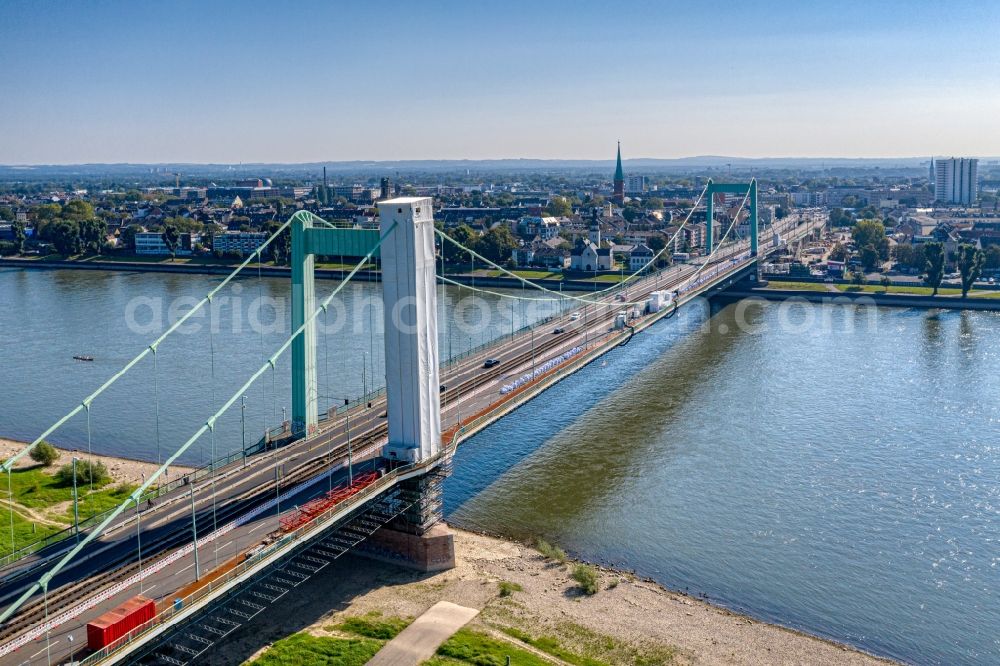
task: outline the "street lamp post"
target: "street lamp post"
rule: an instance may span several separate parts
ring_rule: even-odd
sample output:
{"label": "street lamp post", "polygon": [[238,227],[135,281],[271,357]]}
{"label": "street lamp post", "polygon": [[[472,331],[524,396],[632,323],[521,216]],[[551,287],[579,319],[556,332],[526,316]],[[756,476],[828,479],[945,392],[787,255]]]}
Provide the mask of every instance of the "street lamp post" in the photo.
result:
{"label": "street lamp post", "polygon": [[74,526],[74,530],[76,541],[79,542],[79,523],[78,502],[77,471],[77,463],[79,459],[75,455],[72,459],[73,494],[73,504]]}
{"label": "street lamp post", "polygon": [[136,520],[136,531],[138,554],[138,563],[139,591],[141,595],[143,592],[142,558],[141,541],[141,514],[139,504],[139,498],[135,496]]}
{"label": "street lamp post", "polygon": [[275,453],[275,464],[274,468],[275,476],[276,509],[278,518],[280,515],[280,471],[278,461],[277,450]]}
{"label": "street lamp post", "polygon": [[532,379],[534,379],[535,365],[535,359],[534,336],[534,326],[531,326],[530,329],[531,350],[532,372]]}
{"label": "street lamp post", "polygon": [[362,352],[362,370],[363,392],[364,399],[367,403],[368,392],[367,387],[367,375],[366,371],[367,363],[367,352]]}
{"label": "street lamp post", "polygon": [[246,402],[247,396],[243,395],[241,399],[241,420],[242,442],[243,466],[246,467],[247,463],[246,440],[246,429],[245,418]]}
{"label": "street lamp post", "polygon": [[196,582],[200,580],[200,569],[198,549],[198,541],[196,521],[196,515],[194,497],[194,483],[190,483],[190,498],[192,517],[193,550],[194,554],[195,574],[195,580]]}

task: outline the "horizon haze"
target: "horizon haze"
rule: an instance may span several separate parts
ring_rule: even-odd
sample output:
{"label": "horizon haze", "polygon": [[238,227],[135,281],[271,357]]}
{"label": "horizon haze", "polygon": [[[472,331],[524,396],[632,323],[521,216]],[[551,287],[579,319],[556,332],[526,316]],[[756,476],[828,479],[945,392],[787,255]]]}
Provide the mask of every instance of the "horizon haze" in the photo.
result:
{"label": "horizon haze", "polygon": [[619,139],[627,156],[664,159],[725,154],[736,158],[857,158],[1000,154],[1000,136],[991,124],[1000,106],[1000,82],[994,74],[1000,59],[1000,5],[894,1],[873,5],[853,0],[830,5],[755,0],[724,9],[691,2],[638,2],[610,16],[608,3],[509,3],[500,8],[452,2],[411,4],[390,1],[371,7],[304,2],[293,12],[275,12],[272,3],[172,3],[170,12],[154,12],[146,5],[111,0],[97,4],[52,5],[6,1],[0,31],[0,85],[9,94],[0,122],[0,164],[210,164],[481,159],[607,160]]}

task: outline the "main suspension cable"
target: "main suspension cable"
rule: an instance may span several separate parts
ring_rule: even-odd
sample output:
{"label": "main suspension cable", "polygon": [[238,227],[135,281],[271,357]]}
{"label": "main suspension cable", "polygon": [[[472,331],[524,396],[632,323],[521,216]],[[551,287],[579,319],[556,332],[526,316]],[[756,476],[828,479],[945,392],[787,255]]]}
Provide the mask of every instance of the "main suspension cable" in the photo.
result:
{"label": "main suspension cable", "polygon": [[[0,471],[7,471],[13,468],[17,461],[26,455],[40,443],[61,427],[134,367],[196,313],[247,266],[253,258],[253,254],[245,260],[194,306],[186,312],[162,334],[140,352],[79,404],[52,425],[15,455],[6,460],[0,467]],[[307,211],[297,211],[268,238],[264,242],[260,247],[266,247],[295,220],[301,218],[320,219]]]}
{"label": "main suspension cable", "polygon": [[[526,279],[465,246],[435,227],[434,231],[443,239],[446,240],[467,253],[473,258],[473,266],[476,257],[503,273],[539,290],[556,295],[560,299],[564,298],[585,303],[595,304],[602,303],[603,300],[566,294],[549,289],[539,284]],[[659,251],[641,268],[622,280],[617,285],[592,292],[591,296],[596,296],[615,289],[620,289],[622,285],[635,278],[656,261],[673,243],[689,222],[693,214],[701,202],[708,188],[707,183],[682,223],[663,248]],[[623,305],[638,305],[642,303],[636,302],[634,303],[623,303]],[[475,287],[473,276],[473,288]]]}
{"label": "main suspension cable", "polygon": [[217,419],[231,407],[241,395],[271,367],[273,373],[277,361],[291,346],[293,341],[305,331],[307,326],[311,325],[321,312],[325,311],[333,300],[380,247],[384,241],[395,229],[397,224],[393,223],[349,274],[283,343],[264,365],[254,372],[232,396],[154,472],[120,504],[107,515],[101,523],[88,533],[86,537],[70,550],[50,569],[45,573],[0,614],[0,623],[6,622],[28,599],[45,586],[78,554],[95,539],[99,537],[110,524],[120,516],[130,503],[136,502],[170,465],[183,454],[208,430],[214,428]]}

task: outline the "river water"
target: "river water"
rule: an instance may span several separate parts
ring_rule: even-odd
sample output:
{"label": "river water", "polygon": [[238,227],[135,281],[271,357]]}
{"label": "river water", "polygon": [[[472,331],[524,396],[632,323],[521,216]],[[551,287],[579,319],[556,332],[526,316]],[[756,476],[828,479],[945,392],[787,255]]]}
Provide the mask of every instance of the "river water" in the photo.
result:
{"label": "river water", "polygon": [[[991,664],[1000,662],[1000,555],[997,516],[1000,499],[1000,447],[995,441],[1000,412],[1000,318],[997,314],[772,303],[744,308],[689,307],[574,375],[463,445],[445,490],[448,518],[459,525],[519,537],[542,536],[583,558],[615,564],[729,607],[909,662],[932,664]],[[150,336],[130,330],[124,311],[138,294],[169,299],[202,294],[216,282],[210,277],[118,273],[0,271],[0,360],[6,385],[0,413],[0,436],[32,438],[141,348]],[[161,449],[173,446],[204,417],[215,385],[216,405],[261,361],[259,332],[232,332],[232,317],[223,316],[219,334],[200,332],[158,354]],[[95,450],[151,458],[155,453],[149,372],[127,380],[92,411]],[[323,395],[358,394],[380,375],[379,311],[372,310],[372,325],[320,335],[318,361]],[[455,320],[474,320],[480,307],[463,301],[441,314],[442,349],[455,353],[510,330],[511,317],[494,316],[482,331],[466,332]],[[248,393],[248,418],[261,427],[275,424],[287,399],[287,362]],[[216,432],[216,451],[240,446],[239,409],[233,409]],[[282,280],[246,280],[241,295],[288,296]],[[347,292],[346,310],[361,320],[355,304],[378,294],[374,285]],[[86,421],[69,423],[60,443],[86,442]],[[211,442],[199,442],[186,459],[195,463],[211,454]],[[265,348],[272,349],[287,333],[264,333]],[[486,307],[503,312],[510,301],[486,300]],[[543,313],[515,313],[514,326]],[[71,361],[77,353],[93,354],[94,363]]]}

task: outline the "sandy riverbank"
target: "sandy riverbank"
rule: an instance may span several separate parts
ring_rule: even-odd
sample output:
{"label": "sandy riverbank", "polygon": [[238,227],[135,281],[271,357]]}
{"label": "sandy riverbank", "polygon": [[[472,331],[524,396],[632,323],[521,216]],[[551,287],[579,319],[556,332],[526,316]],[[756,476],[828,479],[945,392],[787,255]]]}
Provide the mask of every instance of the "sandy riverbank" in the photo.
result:
{"label": "sandy riverbank", "polygon": [[[106,466],[115,484],[124,483],[135,485],[141,484],[144,474],[147,478],[160,466],[152,463],[118,457],[95,455],[92,457]],[[5,460],[14,455],[25,447],[26,443],[8,439],[0,438],[0,457]],[[55,470],[64,465],[71,464],[74,455],[82,459],[91,459],[85,451],[76,453],[56,447],[60,456],[50,469]],[[169,471],[169,480],[189,472],[192,468],[180,466],[172,466]],[[14,467],[26,467],[38,464],[25,455]]]}
{"label": "sandy riverbank", "polygon": [[[730,612],[623,573],[600,569],[600,591],[591,597],[581,594],[570,576],[573,567],[544,559],[538,552],[521,544],[456,530],[457,568],[437,574],[422,574],[352,556],[344,557],[261,615],[267,617],[240,629],[212,650],[212,663],[236,665],[263,653],[266,644],[302,630],[315,636],[339,637],[336,625],[346,617],[377,613],[384,617],[417,617],[440,599],[482,610],[469,627],[524,647],[512,634],[552,637],[566,650],[606,664],[662,663],[679,664],[832,664],[868,665],[893,663],[844,646]],[[498,593],[501,580],[517,584],[521,589],[506,597]]]}

